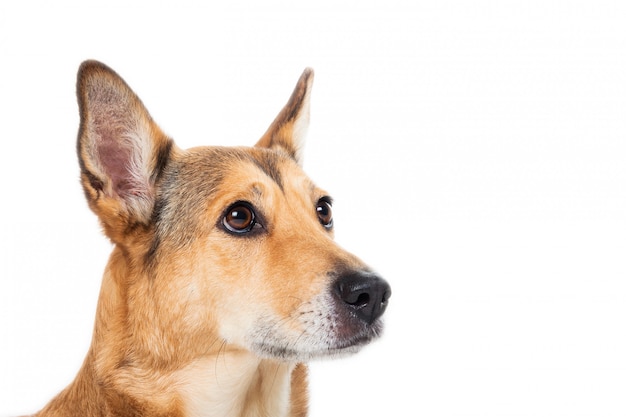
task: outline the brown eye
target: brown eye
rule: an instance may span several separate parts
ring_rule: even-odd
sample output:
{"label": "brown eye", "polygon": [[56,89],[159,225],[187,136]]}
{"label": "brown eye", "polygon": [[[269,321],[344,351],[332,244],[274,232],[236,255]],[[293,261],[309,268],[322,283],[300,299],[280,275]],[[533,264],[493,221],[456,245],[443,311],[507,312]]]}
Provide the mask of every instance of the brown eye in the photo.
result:
{"label": "brown eye", "polygon": [[316,207],[316,211],[320,222],[325,228],[330,229],[333,225],[332,208],[331,201],[326,197],[319,200]]}
{"label": "brown eye", "polygon": [[228,231],[239,234],[248,232],[254,228],[256,224],[256,219],[255,212],[249,204],[242,202],[238,202],[233,205],[227,210],[223,220],[223,224]]}

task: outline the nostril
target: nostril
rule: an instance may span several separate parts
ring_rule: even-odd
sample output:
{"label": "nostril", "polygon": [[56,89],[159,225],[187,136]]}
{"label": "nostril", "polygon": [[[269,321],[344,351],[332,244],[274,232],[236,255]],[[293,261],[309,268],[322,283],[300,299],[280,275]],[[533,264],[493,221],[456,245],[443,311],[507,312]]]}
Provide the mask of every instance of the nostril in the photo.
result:
{"label": "nostril", "polygon": [[358,308],[361,307],[361,308],[365,306],[369,303],[370,299],[370,297],[368,293],[362,293],[358,295],[356,302],[352,303],[349,304],[351,304]]}
{"label": "nostril", "polygon": [[350,305],[355,306],[366,304],[369,300],[369,294],[367,294],[366,289],[362,289],[362,284],[351,280],[340,280],[337,284],[337,288],[341,299],[346,303]]}

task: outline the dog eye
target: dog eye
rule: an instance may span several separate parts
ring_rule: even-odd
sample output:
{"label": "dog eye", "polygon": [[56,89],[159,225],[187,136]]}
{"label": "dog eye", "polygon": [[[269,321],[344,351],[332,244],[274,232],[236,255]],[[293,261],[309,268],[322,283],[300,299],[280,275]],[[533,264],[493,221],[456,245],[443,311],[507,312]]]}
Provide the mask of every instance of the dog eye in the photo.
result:
{"label": "dog eye", "polygon": [[239,234],[249,232],[257,225],[255,212],[250,205],[243,202],[239,202],[232,205],[226,212],[223,218],[223,224],[228,231]]}
{"label": "dog eye", "polygon": [[330,199],[325,197],[318,201],[316,208],[317,215],[321,224],[326,228],[329,229],[333,226],[332,205]]}

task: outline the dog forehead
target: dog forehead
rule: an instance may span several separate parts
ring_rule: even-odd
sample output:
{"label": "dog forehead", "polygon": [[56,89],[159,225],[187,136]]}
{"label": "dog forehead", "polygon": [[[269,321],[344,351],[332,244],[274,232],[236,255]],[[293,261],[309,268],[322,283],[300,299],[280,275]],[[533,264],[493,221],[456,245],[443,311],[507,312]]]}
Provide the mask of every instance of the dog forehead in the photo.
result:
{"label": "dog forehead", "polygon": [[211,200],[234,198],[238,195],[243,199],[246,193],[266,194],[273,190],[283,193],[294,191],[312,198],[321,193],[312,181],[295,161],[283,152],[271,149],[251,147],[201,147],[190,149],[182,154],[170,167],[173,181],[164,181],[164,188],[176,189],[176,194],[182,195],[182,189],[187,189],[187,193],[200,194],[204,198],[211,197]]}

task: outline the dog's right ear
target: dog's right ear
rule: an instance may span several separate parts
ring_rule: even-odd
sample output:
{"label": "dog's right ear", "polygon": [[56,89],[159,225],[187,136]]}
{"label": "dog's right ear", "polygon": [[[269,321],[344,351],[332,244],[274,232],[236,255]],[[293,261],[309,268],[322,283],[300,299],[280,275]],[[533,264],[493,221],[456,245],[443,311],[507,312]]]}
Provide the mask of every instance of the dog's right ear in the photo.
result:
{"label": "dog's right ear", "polygon": [[309,123],[311,91],[314,77],[314,71],[310,68],[306,68],[300,77],[294,90],[289,100],[275,119],[268,129],[255,146],[282,150],[300,165],[302,164],[302,150]]}
{"label": "dog's right ear", "polygon": [[86,61],[80,67],[77,79],[77,92],[80,115],[80,124],[77,147],[81,171],[81,181],[90,207],[99,217],[110,239],[117,241],[137,225],[148,225],[155,202],[155,184],[173,149],[173,142],[161,131],[137,96],[115,72],[103,64],[95,61]]}

